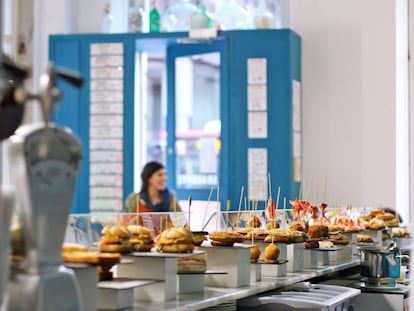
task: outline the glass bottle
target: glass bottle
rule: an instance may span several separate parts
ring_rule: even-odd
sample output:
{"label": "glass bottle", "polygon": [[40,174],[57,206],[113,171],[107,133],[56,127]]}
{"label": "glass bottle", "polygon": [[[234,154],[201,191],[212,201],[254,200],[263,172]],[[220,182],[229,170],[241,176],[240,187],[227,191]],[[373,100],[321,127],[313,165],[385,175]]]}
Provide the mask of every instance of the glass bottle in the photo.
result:
{"label": "glass bottle", "polygon": [[141,5],[137,5],[136,1],[134,4],[130,7],[128,15],[128,31],[131,32],[143,32],[145,13]]}
{"label": "glass bottle", "polygon": [[208,18],[204,13],[201,7],[201,5],[199,1],[197,1],[196,4],[196,10],[190,17],[190,25],[191,29],[207,28],[208,24]]}
{"label": "glass bottle", "polygon": [[176,24],[176,20],[175,18],[170,11],[170,7],[169,9],[168,5],[161,16],[161,31],[171,31],[172,27],[172,25]]}
{"label": "glass bottle", "polygon": [[152,6],[152,8],[149,15],[149,31],[152,32],[159,32],[160,30],[160,14],[157,9],[155,3],[155,1],[153,1]]}
{"label": "glass bottle", "polygon": [[236,2],[236,0],[228,0],[223,2],[216,12],[216,22],[219,29],[224,30],[247,29],[251,29],[252,26],[249,19],[249,15],[247,11]]}
{"label": "glass bottle", "polygon": [[208,10],[207,4],[206,6],[205,3],[202,7],[202,11],[207,18],[207,28],[215,28],[215,24],[214,20],[210,14]]}
{"label": "glass bottle", "polygon": [[191,15],[196,13],[197,8],[191,1],[187,0],[176,0],[174,4],[170,8],[170,13],[174,16],[173,23],[171,23],[171,27],[170,31],[188,31],[190,28],[190,21]]}
{"label": "glass bottle", "polygon": [[110,12],[110,4],[108,3],[107,2],[104,8],[104,12],[101,23],[101,32],[104,33],[109,33],[111,32],[113,17]]}
{"label": "glass bottle", "polygon": [[274,27],[274,16],[271,11],[267,8],[266,4],[266,0],[260,0],[259,5],[256,11],[254,20],[255,22],[255,28],[258,29],[269,29]]}

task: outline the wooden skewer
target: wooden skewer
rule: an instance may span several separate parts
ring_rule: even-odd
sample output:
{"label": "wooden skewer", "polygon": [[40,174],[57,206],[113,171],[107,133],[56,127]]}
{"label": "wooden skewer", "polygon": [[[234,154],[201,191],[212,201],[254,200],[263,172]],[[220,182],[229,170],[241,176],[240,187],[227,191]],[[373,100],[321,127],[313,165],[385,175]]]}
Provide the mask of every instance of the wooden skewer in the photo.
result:
{"label": "wooden skewer", "polygon": [[244,217],[245,215],[244,219],[246,223],[246,217],[248,214],[248,210],[247,203],[248,205],[247,198],[245,195],[244,200]]}
{"label": "wooden skewer", "polygon": [[210,203],[214,187],[213,189],[213,185],[210,190],[210,191],[207,203],[204,214],[202,224],[202,229],[205,225],[206,216],[208,209],[209,203]]}
{"label": "wooden skewer", "polygon": [[298,196],[298,200],[301,200],[302,184],[303,182],[303,176],[302,176],[299,182],[299,189]]}
{"label": "wooden skewer", "polygon": [[310,176],[310,179],[307,191],[306,197],[306,201],[309,201],[310,187],[311,189],[312,181],[312,173]]}
{"label": "wooden skewer", "polygon": [[277,210],[279,205],[280,191],[281,189],[279,185],[278,190],[278,192],[277,197],[275,209]]}
{"label": "wooden skewer", "polygon": [[226,206],[226,231],[228,231],[229,216],[229,212],[231,205],[231,201],[229,199],[225,202],[227,203]]}
{"label": "wooden skewer", "polygon": [[278,192],[277,197],[275,209],[275,218],[273,222],[272,223],[272,229],[275,229],[276,223],[278,219],[278,212],[277,212],[279,204],[280,192],[281,189],[279,185],[278,190]]}
{"label": "wooden skewer", "polygon": [[239,202],[237,217],[236,232],[239,227],[240,221],[240,215],[242,203],[243,198],[244,186],[242,186],[240,195]]}
{"label": "wooden skewer", "polygon": [[270,173],[269,171],[268,176],[269,191],[269,197],[272,198],[272,194],[271,179]]}
{"label": "wooden skewer", "polygon": [[188,227],[190,231],[191,229],[191,209],[192,199],[190,195],[188,198]]}
{"label": "wooden skewer", "polygon": [[175,197],[174,203],[174,207],[173,205],[174,211],[174,220],[173,222],[175,227],[175,224],[177,224],[177,200]]}
{"label": "wooden skewer", "polygon": [[283,228],[286,228],[286,197],[284,197],[283,213]]}
{"label": "wooden skewer", "polygon": [[325,201],[326,197],[327,185],[327,176],[325,176],[324,187],[323,195],[323,199],[322,203],[326,203]]}
{"label": "wooden skewer", "polygon": [[217,194],[216,209],[217,213],[216,218],[216,231],[218,231],[218,225],[219,219],[221,216],[220,212],[220,208],[219,203],[220,203],[219,198],[219,185],[217,185]]}
{"label": "wooden skewer", "polygon": [[137,192],[136,197],[136,211],[137,225],[139,225],[139,195]]}

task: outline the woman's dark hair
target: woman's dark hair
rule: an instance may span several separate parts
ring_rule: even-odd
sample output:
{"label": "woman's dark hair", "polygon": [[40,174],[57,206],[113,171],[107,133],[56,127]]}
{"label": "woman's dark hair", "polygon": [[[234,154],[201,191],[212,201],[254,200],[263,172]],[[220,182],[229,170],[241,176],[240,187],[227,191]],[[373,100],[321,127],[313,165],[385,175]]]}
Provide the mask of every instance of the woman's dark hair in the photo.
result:
{"label": "woman's dark hair", "polygon": [[142,180],[141,192],[147,192],[148,188],[148,181],[153,174],[157,171],[165,167],[160,163],[155,161],[150,161],[152,162],[148,162],[144,167],[141,174],[141,182]]}

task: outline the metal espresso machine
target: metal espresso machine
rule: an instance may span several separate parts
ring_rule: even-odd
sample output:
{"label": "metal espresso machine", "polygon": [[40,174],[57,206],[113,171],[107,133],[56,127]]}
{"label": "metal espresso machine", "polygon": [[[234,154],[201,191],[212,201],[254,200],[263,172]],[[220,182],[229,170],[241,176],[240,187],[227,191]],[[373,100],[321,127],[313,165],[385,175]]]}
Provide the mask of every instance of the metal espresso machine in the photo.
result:
{"label": "metal espresso machine", "polygon": [[6,141],[15,131],[21,123],[23,119],[23,105],[14,100],[14,93],[17,88],[21,88],[27,76],[27,70],[19,67],[0,53],[0,309],[3,309],[4,295],[8,283],[9,271],[10,243],[9,234],[11,218],[15,201],[15,192],[14,187],[3,178],[5,174],[1,166],[4,155],[3,148]]}
{"label": "metal espresso machine", "polygon": [[24,311],[28,310],[47,311],[65,310],[72,311],[82,310],[79,288],[73,271],[62,266],[62,246],[67,222],[71,207],[82,156],[82,149],[80,141],[71,131],[50,122],[55,106],[62,94],[56,83],[60,78],[77,87],[81,86],[83,81],[80,75],[50,65],[47,72],[41,79],[40,91],[36,93],[29,92],[22,87],[13,90],[15,101],[22,104],[32,100],[40,102],[44,122],[21,125],[8,140],[10,180],[16,190],[15,207],[20,225],[22,254],[20,260],[11,263],[9,277],[3,305],[4,310]]}

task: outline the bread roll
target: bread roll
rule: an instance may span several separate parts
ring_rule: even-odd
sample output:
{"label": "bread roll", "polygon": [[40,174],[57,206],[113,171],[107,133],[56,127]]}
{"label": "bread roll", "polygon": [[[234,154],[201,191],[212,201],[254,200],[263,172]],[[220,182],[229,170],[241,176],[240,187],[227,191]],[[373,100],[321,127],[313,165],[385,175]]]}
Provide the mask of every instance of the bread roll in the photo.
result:
{"label": "bread roll", "polygon": [[173,227],[167,229],[162,232],[159,238],[156,243],[157,250],[168,253],[189,253],[194,250],[193,239],[193,235],[191,231],[186,227],[182,227],[178,228]]}
{"label": "bread roll", "polygon": [[369,221],[368,226],[369,229],[377,230],[385,228],[385,222],[383,220],[376,218],[374,218]]}
{"label": "bread roll", "polygon": [[382,214],[378,214],[377,213],[376,218],[379,219],[386,221],[389,221],[395,218],[395,216],[391,213],[380,213]]}
{"label": "bread roll", "polygon": [[245,240],[244,236],[237,232],[216,231],[215,232],[211,232],[210,231],[209,236],[211,240],[211,244],[215,246],[231,246],[235,243],[238,242],[242,242]]}

